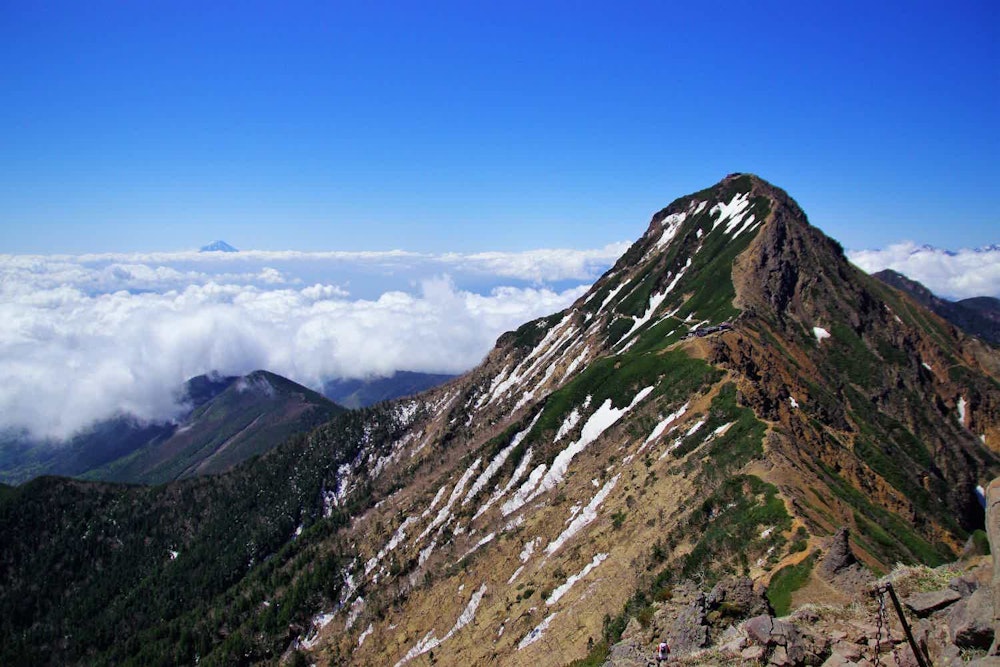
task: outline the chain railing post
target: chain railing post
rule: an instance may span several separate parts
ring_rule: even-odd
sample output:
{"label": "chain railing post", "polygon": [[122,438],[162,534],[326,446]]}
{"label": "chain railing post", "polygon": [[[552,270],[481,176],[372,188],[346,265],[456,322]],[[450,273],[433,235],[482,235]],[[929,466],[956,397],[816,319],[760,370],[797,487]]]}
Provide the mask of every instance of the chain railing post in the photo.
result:
{"label": "chain railing post", "polygon": [[932,667],[929,658],[927,658],[917,644],[904,615],[902,607],[897,597],[891,582],[886,582],[884,588],[889,594],[906,636],[907,640],[918,663],[919,667]]}

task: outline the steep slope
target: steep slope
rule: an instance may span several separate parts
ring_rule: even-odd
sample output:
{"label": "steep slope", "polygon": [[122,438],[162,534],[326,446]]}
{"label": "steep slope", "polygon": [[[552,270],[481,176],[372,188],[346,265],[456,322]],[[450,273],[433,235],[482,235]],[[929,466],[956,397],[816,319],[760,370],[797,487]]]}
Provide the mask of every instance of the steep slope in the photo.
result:
{"label": "steep slope", "polygon": [[[999,415],[995,355],[850,266],[840,246],[809,225],[802,211],[785,193],[750,175],[732,175],[713,188],[680,199],[655,215],[645,235],[572,308],[505,335],[482,365],[448,393],[431,395],[444,403],[417,446],[398,455],[408,483],[383,507],[358,521],[383,528],[366,534],[352,579],[361,591],[342,596],[343,615],[312,655],[330,663],[387,664],[434,657],[447,663],[562,664],[622,631],[626,619],[689,578],[708,585],[730,572],[762,579],[816,539],[849,524],[862,559],[880,571],[897,561],[938,563],[948,559],[983,517],[973,490],[997,470],[996,447]],[[429,457],[441,472],[416,474]]]}
{"label": "steep slope", "polygon": [[[0,591],[0,660],[44,664],[248,664],[306,659],[321,665],[483,664],[554,665],[589,656],[595,663],[631,622],[648,623],[652,601],[701,595],[729,573],[765,581],[786,563],[797,562],[843,525],[851,526],[855,553],[870,567],[883,571],[897,561],[937,563],[950,557],[982,519],[973,490],[997,473],[1000,415],[997,353],[848,264],[839,245],[823,236],[785,193],[754,176],[735,174],[709,189],[681,198],[653,216],[646,234],[572,307],[503,335],[478,369],[417,397],[337,416],[326,425],[224,475],[142,490],[41,479],[0,500],[0,532],[19,537],[0,547],[0,580],[16,583]],[[725,630],[724,618],[681,645],[696,648]],[[88,562],[115,576],[102,577]]]}
{"label": "steep slope", "polygon": [[282,377],[266,371],[256,371],[243,377],[232,379],[223,391],[195,409],[168,438],[157,439],[125,456],[81,475],[84,479],[136,483],[158,483],[200,475],[220,473],[247,459],[261,454],[287,439],[290,435],[308,431],[343,410],[315,392]]}
{"label": "steep slope", "polygon": [[953,302],[936,296],[922,284],[895,271],[889,269],[873,273],[873,277],[905,293],[922,305],[956,326],[968,334],[976,336],[995,345],[1000,345],[1000,300],[992,297],[975,297]]}

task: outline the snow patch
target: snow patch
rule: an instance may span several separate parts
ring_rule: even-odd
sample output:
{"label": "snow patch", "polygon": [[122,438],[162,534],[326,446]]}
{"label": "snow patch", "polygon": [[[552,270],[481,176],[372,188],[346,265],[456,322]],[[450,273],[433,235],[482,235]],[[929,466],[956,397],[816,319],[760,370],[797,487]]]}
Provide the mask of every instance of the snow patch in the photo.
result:
{"label": "snow patch", "polygon": [[532,494],[545,474],[546,465],[542,463],[533,470],[527,479],[509,500],[503,503],[501,507],[501,512],[505,517],[517,510],[530,500],[533,496]]}
{"label": "snow patch", "polygon": [[687,216],[686,212],[667,215],[661,222],[661,227],[663,231],[655,246],[655,250],[659,250],[667,246],[676,235]]}
{"label": "snow patch", "polygon": [[499,452],[475,481],[469,491],[463,499],[460,505],[464,506],[473,499],[485,486],[490,480],[501,468],[513,450],[526,436],[534,426],[541,414],[541,410],[527,427],[527,428],[514,435],[509,445]]}
{"label": "snow patch", "polygon": [[569,577],[564,583],[555,589],[546,601],[546,605],[550,606],[554,604],[569,591],[574,584],[588,574],[608,557],[608,553],[599,553],[578,573]]}
{"label": "snow patch", "polygon": [[518,646],[519,651],[541,639],[544,633],[558,613],[556,612],[547,617],[526,635],[520,642]]}
{"label": "snow patch", "polygon": [[519,555],[519,558],[522,563],[526,563],[534,553],[536,546],[541,542],[541,537],[537,537],[525,543]]}
{"label": "snow patch", "polygon": [[570,539],[597,518],[597,510],[616,485],[620,475],[616,475],[605,484],[562,533],[546,547],[545,552],[547,556],[551,555]]}
{"label": "snow patch", "polygon": [[660,437],[670,425],[686,413],[689,403],[686,403],[676,411],[670,414],[659,423],[653,430],[646,440],[644,446]]}
{"label": "snow patch", "polygon": [[577,408],[574,408],[561,425],[554,438],[554,442],[558,442],[563,437],[567,434],[576,426],[580,419],[580,414]]}
{"label": "snow patch", "polygon": [[725,231],[728,235],[736,225],[741,221],[749,205],[749,193],[737,193],[729,203],[725,204],[720,202],[715,204],[709,211],[710,215],[720,214],[713,225],[713,230],[717,228],[723,221],[729,221]]}
{"label": "snow patch", "polygon": [[[473,517],[474,520],[484,513],[494,504],[511,490],[523,476],[527,470],[533,455],[533,450],[529,447],[522,458],[507,484],[501,489],[495,492],[486,503],[479,508]],[[505,517],[509,512],[504,514]]]}
{"label": "snow patch", "polygon": [[553,488],[563,480],[572,459],[581,452],[654,390],[652,385],[639,391],[628,406],[624,408],[615,408],[610,398],[605,401],[588,419],[582,428],[580,438],[561,451],[554,459],[550,468],[541,481],[538,487],[528,499],[529,500]]}
{"label": "snow patch", "polygon": [[572,375],[586,358],[589,352],[589,345],[587,345],[581,353],[572,361],[563,375],[561,381],[564,382]]}
{"label": "snow patch", "polygon": [[431,503],[425,511],[421,515],[422,518],[426,518],[430,513],[437,505],[440,501],[446,491],[446,487],[442,486],[437,492]]}
{"label": "snow patch", "polygon": [[957,407],[959,418],[961,425],[966,426],[967,424],[966,418],[967,412],[966,408],[968,404],[964,397],[960,396],[957,403]]}
{"label": "snow patch", "polygon": [[797,400],[793,397],[789,395],[789,400],[791,408],[795,409],[799,408],[799,404]]}
{"label": "snow patch", "polygon": [[684,437],[688,437],[696,433],[706,423],[706,419],[703,418],[697,422],[686,432]]}
{"label": "snow patch", "polygon": [[713,433],[713,437],[723,436],[736,422],[729,422],[714,429]]}
{"label": "snow patch", "polygon": [[441,639],[437,638],[433,630],[429,632],[413,647],[407,653],[403,658],[396,663],[395,667],[399,667],[409,661],[435,648],[449,639],[473,620],[482,598],[486,591],[486,585],[485,583],[476,591],[450,631]]}
{"label": "snow patch", "polygon": [[373,625],[374,624],[370,623],[367,629],[359,636],[358,644],[359,649],[363,644],[366,638],[372,633],[373,629]]}
{"label": "snow patch", "polygon": [[300,641],[301,646],[307,650],[311,650],[318,644],[319,638],[319,632],[331,622],[334,617],[332,612],[317,614],[311,621],[311,629],[307,637]]}
{"label": "snow patch", "polygon": [[818,327],[813,327],[813,332],[819,344],[823,339],[830,338],[831,334],[824,328],[816,326]]}
{"label": "snow patch", "polygon": [[434,519],[417,538],[417,542],[422,541],[425,536],[445,522],[450,517],[451,509],[453,505],[465,490],[465,486],[477,470],[482,460],[480,457],[465,471],[453,490],[447,502]]}

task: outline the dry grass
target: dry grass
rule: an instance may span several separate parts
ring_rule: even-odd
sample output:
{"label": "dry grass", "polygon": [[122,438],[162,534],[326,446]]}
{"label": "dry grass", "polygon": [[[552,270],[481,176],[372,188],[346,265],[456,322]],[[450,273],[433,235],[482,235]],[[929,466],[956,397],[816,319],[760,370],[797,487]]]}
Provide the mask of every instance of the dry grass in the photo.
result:
{"label": "dry grass", "polygon": [[893,571],[882,580],[891,582],[898,595],[903,597],[916,593],[935,591],[945,589],[951,580],[962,573],[954,563],[933,568],[921,565],[909,565],[897,564]]}

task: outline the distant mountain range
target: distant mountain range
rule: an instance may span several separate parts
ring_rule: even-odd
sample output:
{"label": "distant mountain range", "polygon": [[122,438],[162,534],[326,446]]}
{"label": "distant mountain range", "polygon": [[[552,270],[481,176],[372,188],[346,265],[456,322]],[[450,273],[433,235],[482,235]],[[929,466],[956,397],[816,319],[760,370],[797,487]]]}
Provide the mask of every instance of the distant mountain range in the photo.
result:
{"label": "distant mountain range", "polygon": [[[936,296],[922,284],[894,270],[887,269],[871,275],[881,281],[904,292],[916,301],[965,332],[980,338],[995,345],[1000,345],[1000,299],[992,297],[974,297],[953,302]],[[995,245],[981,250],[985,252],[996,250]]]}
{"label": "distant mountain range", "polygon": [[122,416],[100,422],[64,443],[40,443],[18,433],[9,433],[0,438],[0,482],[17,484],[41,475],[63,475],[95,480],[134,483],[160,483],[192,476],[222,472],[253,456],[262,454],[294,434],[306,431],[329,420],[344,409],[314,391],[268,371],[256,371],[242,377],[199,376],[187,382],[183,393],[192,410],[178,423],[143,423],[129,416]]}

